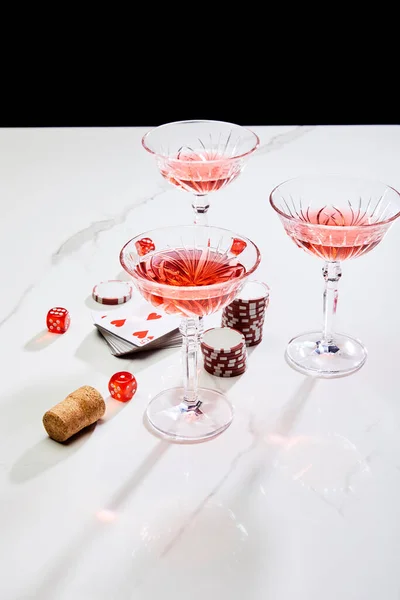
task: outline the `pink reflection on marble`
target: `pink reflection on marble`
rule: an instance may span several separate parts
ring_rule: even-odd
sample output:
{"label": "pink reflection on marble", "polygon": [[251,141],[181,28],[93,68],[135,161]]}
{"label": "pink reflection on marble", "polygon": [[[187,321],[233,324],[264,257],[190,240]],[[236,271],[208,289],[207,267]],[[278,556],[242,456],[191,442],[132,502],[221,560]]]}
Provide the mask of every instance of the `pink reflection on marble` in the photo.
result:
{"label": "pink reflection on marble", "polygon": [[113,511],[108,509],[101,509],[96,512],[96,517],[100,522],[105,523],[110,523],[114,522],[117,518],[117,514]]}

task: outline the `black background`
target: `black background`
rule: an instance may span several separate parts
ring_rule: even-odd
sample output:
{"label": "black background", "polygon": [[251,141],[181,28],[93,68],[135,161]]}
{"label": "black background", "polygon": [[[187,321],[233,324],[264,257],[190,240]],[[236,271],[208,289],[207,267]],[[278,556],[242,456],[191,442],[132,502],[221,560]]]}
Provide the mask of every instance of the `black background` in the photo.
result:
{"label": "black background", "polygon": [[152,61],[134,62],[124,63],[123,67],[114,59],[111,68],[99,67],[99,60],[95,63],[65,64],[43,68],[43,61],[30,64],[26,61],[10,70],[7,76],[3,71],[0,95],[0,127],[112,127],[153,126],[172,121],[190,119],[210,119],[230,121],[243,125],[301,125],[400,124],[400,104],[394,83],[383,77],[381,65],[373,69],[370,63],[343,66],[335,62],[328,63],[321,61],[317,64],[303,58],[295,63],[292,54],[288,63],[270,64],[249,59],[238,67],[234,61],[227,67],[206,60],[194,65],[182,63],[178,71],[174,56],[171,64],[158,56]]}

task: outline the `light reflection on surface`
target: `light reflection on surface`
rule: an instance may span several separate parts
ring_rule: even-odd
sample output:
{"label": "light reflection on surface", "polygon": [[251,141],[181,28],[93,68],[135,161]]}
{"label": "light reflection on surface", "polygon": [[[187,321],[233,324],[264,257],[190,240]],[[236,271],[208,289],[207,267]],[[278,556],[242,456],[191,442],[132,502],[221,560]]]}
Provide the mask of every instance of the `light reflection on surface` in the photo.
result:
{"label": "light reflection on surface", "polygon": [[53,333],[45,329],[37,334],[25,343],[24,348],[29,351],[37,351],[41,350],[45,348],[56,341],[62,338],[64,336],[61,334]]}
{"label": "light reflection on surface", "polygon": [[370,473],[370,468],[367,457],[362,456],[353,442],[340,434],[332,433],[325,436],[313,436],[301,435],[283,439],[281,436],[272,436],[272,442],[281,446],[281,450],[276,457],[274,466],[293,480],[314,491],[325,496],[331,495],[337,498],[340,494],[344,499],[349,493],[354,493],[362,478]]}
{"label": "light reflection on surface", "polygon": [[108,509],[101,509],[96,512],[96,517],[100,522],[105,523],[110,523],[114,522],[117,518],[117,514],[113,511]]}

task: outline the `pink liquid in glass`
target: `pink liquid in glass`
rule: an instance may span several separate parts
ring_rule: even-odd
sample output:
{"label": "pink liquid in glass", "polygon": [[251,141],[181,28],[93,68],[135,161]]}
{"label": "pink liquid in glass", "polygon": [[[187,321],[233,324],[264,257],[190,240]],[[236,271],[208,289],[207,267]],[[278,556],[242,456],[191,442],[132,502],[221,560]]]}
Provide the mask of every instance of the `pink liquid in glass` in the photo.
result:
{"label": "pink liquid in glass", "polygon": [[[371,223],[370,216],[359,214],[355,211],[343,211],[330,207],[325,207],[319,210],[303,210],[294,224],[285,219],[284,224],[287,233],[300,248],[327,261],[342,261],[357,257],[373,249],[381,240],[387,228],[379,226],[364,227]],[[316,228],[315,225],[322,225]]]}
{"label": "pink liquid in glass", "polygon": [[[169,314],[179,314],[185,316],[201,316],[213,313],[233,300],[245,272],[245,268],[236,257],[230,257],[225,254],[220,254],[207,248],[203,249],[190,249],[164,250],[145,257],[135,268],[135,275],[137,284],[143,296],[155,306],[160,307]],[[148,285],[148,282],[164,284],[171,287],[154,289],[154,285]],[[214,289],[201,291],[201,286],[208,286],[214,284],[220,284]],[[178,291],[182,286],[194,289]]]}
{"label": "pink liquid in glass", "polygon": [[240,173],[242,166],[242,161],[239,159],[233,159],[213,151],[200,150],[196,151],[181,150],[176,156],[166,160],[160,165],[160,171],[164,178],[174,185],[183,189],[194,193],[198,195],[203,195],[220,189],[235,179]]}

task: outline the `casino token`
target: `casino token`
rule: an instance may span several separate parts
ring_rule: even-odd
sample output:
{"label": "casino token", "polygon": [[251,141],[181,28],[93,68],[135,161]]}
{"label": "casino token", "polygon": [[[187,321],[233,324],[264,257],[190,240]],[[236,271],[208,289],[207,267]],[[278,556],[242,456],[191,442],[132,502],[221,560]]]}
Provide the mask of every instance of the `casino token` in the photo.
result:
{"label": "casino token", "polygon": [[223,372],[221,371],[211,369],[207,367],[205,367],[205,369],[209,374],[220,377],[234,377],[240,375],[241,375],[246,371],[246,367],[241,369],[235,370],[228,370]]}
{"label": "casino token", "polygon": [[209,360],[204,358],[204,365],[211,367],[218,368],[222,370],[230,370],[233,368],[240,368],[247,363],[248,358],[247,355],[242,357],[238,360],[233,362],[222,362],[217,359]]}
{"label": "casino token", "polygon": [[216,352],[231,353],[242,349],[244,342],[244,337],[242,333],[234,328],[226,327],[216,327],[208,329],[204,332],[201,338],[201,345],[203,349],[212,352]]}
{"label": "casino token", "polygon": [[246,346],[249,347],[253,347],[251,346],[258,345],[262,340],[262,336],[261,338],[252,342],[246,342]]}
{"label": "casino token", "polygon": [[222,314],[234,322],[242,322],[244,319],[249,320],[256,320],[260,319],[265,318],[265,311],[257,313],[246,313],[236,314],[229,310],[224,310]]}
{"label": "casino token", "polygon": [[231,373],[236,373],[236,372],[245,370],[247,367],[247,365],[243,365],[240,367],[234,367],[226,369],[224,369],[207,365],[204,365],[204,367],[208,372],[212,371],[211,372],[216,374]]}
{"label": "casino token", "polygon": [[241,348],[234,352],[226,353],[221,351],[215,350],[217,351],[212,351],[206,348],[201,347],[201,352],[202,350],[203,355],[212,358],[224,357],[225,359],[235,358],[241,355],[245,350],[244,339],[243,340]]}
{"label": "casino token", "polygon": [[243,319],[256,318],[265,315],[265,311],[264,309],[257,311],[252,310],[244,311],[235,311],[231,306],[227,306],[223,311],[224,314],[235,319]]}
{"label": "casino token", "polygon": [[236,365],[231,365],[225,366],[220,363],[212,363],[204,362],[204,367],[206,367],[209,369],[218,370],[223,372],[226,371],[234,370],[244,367],[243,362],[239,364],[242,366]]}
{"label": "casino token", "polygon": [[231,359],[236,358],[242,354],[245,350],[244,342],[244,338],[241,347],[236,351],[227,353],[216,350],[215,351],[211,351],[206,348],[201,347],[201,348],[203,355],[211,358],[224,357],[224,359]]}
{"label": "casino token", "polygon": [[246,361],[247,359],[247,352],[237,358],[226,361],[222,360],[219,357],[215,358],[204,357],[204,363],[210,366],[220,366],[224,368],[228,368],[234,366],[236,366]]}
{"label": "casino token", "polygon": [[245,310],[243,311],[252,310],[259,310],[264,308],[269,301],[269,296],[261,300],[245,302],[239,299],[235,299],[227,306],[231,306],[238,310]]}
{"label": "casino token", "polygon": [[[234,364],[243,360],[246,356],[246,352],[244,351],[238,355],[228,356],[222,356],[217,354],[209,355],[203,355],[205,361],[212,362],[220,362],[225,365],[230,364]],[[243,348],[246,348],[244,342]]]}
{"label": "casino token", "polygon": [[92,296],[96,302],[107,305],[114,305],[126,303],[132,297],[133,287],[129,282],[121,280],[111,280],[107,281],[101,282],[93,287]]}
{"label": "casino token", "polygon": [[268,285],[260,281],[253,280],[251,281],[247,281],[241,291],[239,296],[235,300],[245,304],[257,302],[269,297],[270,289]]}
{"label": "casino token", "polygon": [[222,318],[226,320],[227,322],[239,325],[246,325],[247,323],[247,326],[253,325],[259,323],[263,323],[265,319],[264,315],[258,318],[248,318],[248,317],[240,319],[235,319],[223,313]]}
{"label": "casino token", "polygon": [[268,298],[261,301],[254,302],[250,302],[246,304],[241,301],[237,300],[234,300],[228,305],[236,310],[244,311],[255,310],[261,310],[265,309],[266,306],[269,301],[269,299]]}

